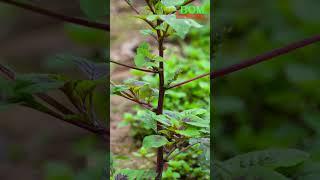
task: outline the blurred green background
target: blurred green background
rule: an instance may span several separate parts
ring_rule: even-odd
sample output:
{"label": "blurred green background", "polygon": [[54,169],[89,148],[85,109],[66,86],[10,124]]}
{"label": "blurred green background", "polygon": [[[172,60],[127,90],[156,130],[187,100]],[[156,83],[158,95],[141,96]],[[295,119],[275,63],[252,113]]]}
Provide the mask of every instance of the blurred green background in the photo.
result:
{"label": "blurred green background", "polygon": [[[320,160],[320,63],[318,53],[320,49],[320,44],[318,43],[272,60],[218,79],[214,80],[214,100],[212,108],[214,108],[215,142],[214,152],[216,159],[224,160],[239,154],[261,149],[281,147],[286,148],[298,148],[311,153],[313,159]],[[214,26],[216,35],[214,64],[216,70],[238,62],[242,59],[249,58],[295,41],[320,33],[320,15],[319,11],[320,1],[316,0],[262,0],[258,1],[252,0],[215,1],[215,13]]]}
{"label": "blurred green background", "polygon": [[[47,115],[37,112],[33,110],[17,106],[0,112],[0,180],[16,180],[20,179],[31,180],[74,180],[101,179],[106,163],[106,146],[94,136],[83,130],[60,121]],[[56,60],[54,56],[58,54],[70,54],[87,58],[97,61],[104,61],[107,53],[107,33],[104,32],[69,24],[27,11],[0,3],[0,63],[6,64],[17,72],[22,73],[61,73],[76,78],[83,78],[82,74],[73,66]],[[27,1],[23,1],[67,15],[79,17],[87,17],[93,20],[102,19],[106,16],[100,16],[97,11],[92,12],[94,8],[100,9],[103,6],[93,7],[84,4],[89,1],[82,0],[82,4],[77,0],[66,1],[56,0],[37,1],[37,0]],[[60,94],[55,92],[50,92],[52,96],[57,97],[59,101],[71,107],[67,102],[65,97]],[[100,105],[101,109],[107,111],[106,106]],[[106,102],[106,98],[100,98]],[[108,3],[106,0],[101,2]],[[89,16],[90,13],[94,15]]]}

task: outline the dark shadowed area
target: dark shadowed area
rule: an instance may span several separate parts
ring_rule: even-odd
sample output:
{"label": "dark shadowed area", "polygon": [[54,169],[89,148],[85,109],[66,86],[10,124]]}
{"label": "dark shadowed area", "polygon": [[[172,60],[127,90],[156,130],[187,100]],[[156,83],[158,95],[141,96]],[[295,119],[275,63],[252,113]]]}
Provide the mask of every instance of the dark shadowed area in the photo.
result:
{"label": "dark shadowed area", "polygon": [[[104,149],[100,140],[88,132],[58,120],[45,114],[20,106],[14,106],[0,112],[0,180],[13,180],[17,179],[34,180],[50,179],[51,180],[66,180],[77,176],[77,179],[85,179],[91,174],[93,178],[98,177],[92,175],[99,171],[102,171],[103,166],[97,167],[97,159],[104,160]],[[66,53],[84,57],[92,57],[102,61],[101,57],[105,52],[106,45],[96,41],[94,35],[82,36],[86,31],[59,21],[4,4],[0,2],[0,63],[5,64],[18,73],[63,73],[78,78],[82,76],[77,69],[71,66],[60,65],[51,59],[56,54]],[[84,16],[80,9],[79,2],[75,0],[68,1],[56,0],[48,0],[46,1],[34,0],[27,2],[71,16],[82,17]],[[51,94],[64,104],[71,107],[62,94],[52,92]]]}

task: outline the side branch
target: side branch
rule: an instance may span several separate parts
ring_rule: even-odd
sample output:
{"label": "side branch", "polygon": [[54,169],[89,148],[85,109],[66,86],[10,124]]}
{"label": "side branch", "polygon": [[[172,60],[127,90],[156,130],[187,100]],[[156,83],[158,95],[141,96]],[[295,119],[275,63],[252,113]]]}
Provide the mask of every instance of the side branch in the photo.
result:
{"label": "side branch", "polygon": [[8,4],[27,10],[43,15],[50,17],[67,22],[80,25],[102,30],[106,31],[110,31],[110,28],[109,24],[105,24],[91,21],[89,21],[85,19],[73,17],[68,16],[64,15],[39,7],[34,6],[30,4],[20,2],[11,0],[0,0],[0,2],[2,2]]}
{"label": "side branch", "polygon": [[[146,102],[140,100],[136,97],[135,96],[134,94],[132,95],[126,92],[122,92],[119,94],[115,94],[126,99],[134,102],[138,104],[143,107],[152,111],[154,110],[154,107],[150,104]],[[112,81],[110,81],[110,84],[114,86],[118,85]]]}
{"label": "side branch", "polygon": [[[104,136],[107,132],[107,129],[99,127],[95,127],[85,123],[83,123],[80,121],[71,121],[64,118],[64,116],[59,113],[57,113],[46,106],[43,105],[38,102],[35,103],[39,103],[40,108],[42,109],[35,109],[41,112],[45,113],[65,122],[73,125],[91,132],[100,136]],[[57,110],[63,114],[74,114],[72,111],[50,96],[46,94],[42,93],[37,93],[39,94],[34,95],[39,98],[43,101]],[[14,72],[4,66],[0,64],[0,72],[9,80],[15,80],[16,76]],[[25,106],[33,109],[31,106],[23,105]]]}
{"label": "side branch", "polygon": [[167,89],[170,89],[181,86],[188,83],[196,80],[211,75],[210,79],[215,79],[215,78],[224,76],[232,73],[249,67],[265,61],[270,60],[275,57],[277,57],[288,53],[295,50],[315,43],[320,41],[320,35],[318,35],[296,42],[295,42],[281,48],[276,49],[261,55],[259,55],[253,58],[241,61],[241,62],[214,72],[207,73],[196,77],[189,80],[184,81],[174,85],[171,86]]}
{"label": "side branch", "polygon": [[141,101],[140,100],[128,97],[122,94],[120,95],[119,96],[129,100],[138,104],[143,107],[152,111],[154,110],[153,106],[152,105],[145,102]]}
{"label": "side branch", "polygon": [[145,72],[153,73],[157,73],[158,71],[151,70],[145,69],[140,68],[124,64],[120,63],[116,61],[110,60],[110,62],[118,65],[126,67],[137,70]]}
{"label": "side branch", "polygon": [[133,3],[129,2],[129,0],[124,0],[130,7],[134,12],[135,10],[135,13],[139,15],[141,13],[131,4]]}

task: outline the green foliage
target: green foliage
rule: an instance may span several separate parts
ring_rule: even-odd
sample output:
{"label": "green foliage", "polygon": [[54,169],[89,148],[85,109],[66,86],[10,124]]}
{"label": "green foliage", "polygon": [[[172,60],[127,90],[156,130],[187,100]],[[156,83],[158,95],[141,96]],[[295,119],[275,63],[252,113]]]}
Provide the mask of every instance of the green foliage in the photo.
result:
{"label": "green foliage", "polygon": [[148,43],[144,42],[145,43],[141,43],[137,49],[137,53],[134,59],[135,65],[138,67],[152,67],[156,69],[160,61],[163,61],[163,58],[159,56],[155,55],[150,52],[151,51],[150,46]]}
{"label": "green foliage", "polygon": [[112,178],[115,178],[120,175],[123,175],[127,177],[128,179],[128,180],[145,179],[154,179],[156,175],[155,171],[153,170],[137,170],[127,169],[123,169],[118,171],[114,174],[117,174]]}
{"label": "green foliage", "polygon": [[[104,166],[105,162],[101,161],[98,161],[97,158],[102,158],[103,160],[103,156],[99,154],[100,155],[96,155],[95,159],[92,159],[96,164],[93,165],[82,169],[81,170],[80,172],[77,171],[63,162],[51,162],[47,164],[45,174],[46,180],[80,180],[95,179],[99,179],[104,176],[102,167]],[[91,153],[93,152],[92,150]]]}
{"label": "green foliage", "polygon": [[7,80],[1,77],[0,79],[1,87],[0,86],[1,100],[0,98],[2,109],[6,107],[6,106],[10,106],[14,104],[19,104],[35,108],[36,109],[41,109],[45,108],[35,101],[34,95],[38,93],[42,93],[47,92],[61,88],[65,83],[55,79],[56,75],[46,74],[19,74],[16,76],[16,80],[12,81],[13,80]]}
{"label": "green foliage", "polygon": [[190,30],[191,27],[200,28],[203,26],[199,24],[195,21],[191,19],[177,19],[175,15],[161,15],[160,18],[173,28],[177,35],[181,38],[185,38],[185,37]]}
{"label": "green foliage", "polygon": [[203,151],[197,146],[194,146],[187,151],[183,153],[180,153],[173,158],[175,159],[170,160],[168,163],[168,167],[166,171],[164,171],[163,175],[163,179],[165,180],[178,179],[187,179],[185,178],[194,179],[210,179],[209,172],[210,171],[209,167],[202,166],[199,162],[204,160],[202,159],[198,159],[203,155]]}
{"label": "green foliage", "polygon": [[236,156],[224,162],[223,163],[222,165],[226,168],[233,171],[244,168],[249,168],[253,166],[260,166],[272,169],[275,169],[281,167],[291,167],[296,165],[308,159],[309,158],[309,154],[302,151],[291,149],[280,149],[276,150],[267,150],[257,151],[249,153]]}
{"label": "green foliage", "polygon": [[156,135],[149,135],[151,136],[146,136],[143,140],[143,147],[146,148],[157,148],[165,145],[169,142],[168,141],[164,136]]}
{"label": "green foliage", "polygon": [[280,179],[313,179],[319,177],[318,173],[320,169],[319,163],[312,161],[308,153],[299,150],[291,149],[275,149],[271,150],[264,150],[251,152],[241,155],[239,155],[223,162],[215,161],[215,170],[213,176],[214,178],[219,180],[244,178],[247,179],[253,179],[257,178],[262,179],[273,179],[271,178]]}
{"label": "green foliage", "polygon": [[73,180],[74,173],[73,172],[71,168],[62,163],[52,162],[48,164],[46,168],[46,180]]}

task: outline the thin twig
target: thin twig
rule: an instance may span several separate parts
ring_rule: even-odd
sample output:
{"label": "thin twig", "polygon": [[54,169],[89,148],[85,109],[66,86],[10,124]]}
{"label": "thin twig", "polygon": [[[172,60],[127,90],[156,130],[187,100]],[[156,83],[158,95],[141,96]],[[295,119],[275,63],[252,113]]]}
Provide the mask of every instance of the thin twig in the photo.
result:
{"label": "thin twig", "polygon": [[144,18],[139,16],[135,16],[135,17],[140,19],[144,21],[148,24],[149,24],[152,29],[157,30],[156,27],[156,25],[155,25],[150,21]]}
{"label": "thin twig", "polygon": [[135,11],[136,14],[140,15],[140,12],[132,5],[133,4],[128,1],[128,0],[124,0],[131,8],[134,12]]}
{"label": "thin twig", "polygon": [[110,28],[109,24],[105,24],[87,20],[85,19],[73,17],[68,16],[54,12],[50,10],[39,7],[29,4],[11,0],[0,0],[0,2],[2,2],[8,4],[27,10],[43,15],[60,20],[71,23],[89,27],[97,29],[100,29],[105,31],[109,31],[111,29]]}
{"label": "thin twig", "polygon": [[147,109],[152,110],[153,110],[153,106],[152,105],[145,102],[141,101],[137,99],[130,98],[126,96],[123,94],[116,94],[119,96],[134,102]]}
{"label": "thin twig", "polygon": [[266,53],[256,56],[256,57],[241,61],[240,63],[236,64],[230,66],[217,71],[204,74],[200,75],[196,77],[176,84],[171,86],[166,89],[170,89],[181,86],[188,83],[199,79],[211,75],[210,79],[213,79],[227,75],[232,73],[249,67],[254,65],[265,61],[270,60],[275,57],[277,57],[288,53],[295,50],[315,43],[320,41],[320,35],[317,35],[312,37],[304,39],[300,41],[295,42],[283,47],[275,49]]}
{"label": "thin twig", "polygon": [[137,70],[145,72],[153,73],[157,73],[157,71],[145,69],[140,68],[132,66],[117,62],[117,61],[110,60],[110,62],[118,65],[126,67]]}

